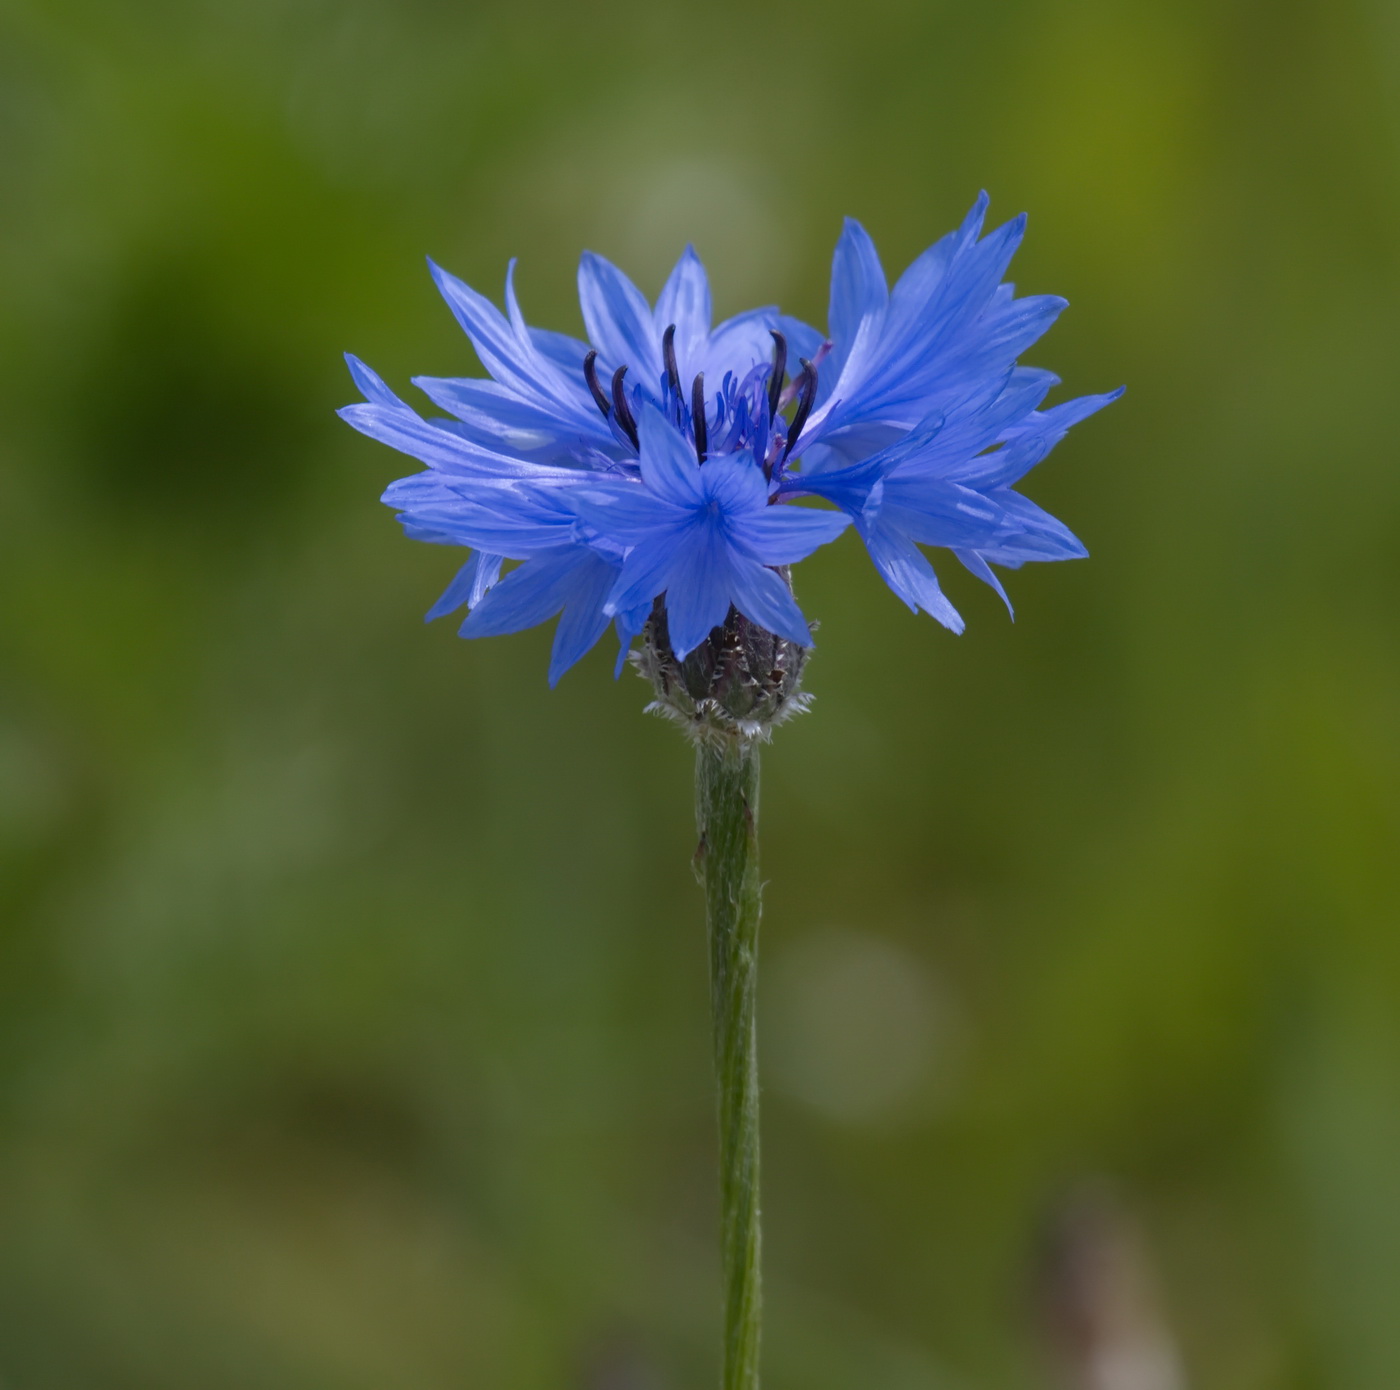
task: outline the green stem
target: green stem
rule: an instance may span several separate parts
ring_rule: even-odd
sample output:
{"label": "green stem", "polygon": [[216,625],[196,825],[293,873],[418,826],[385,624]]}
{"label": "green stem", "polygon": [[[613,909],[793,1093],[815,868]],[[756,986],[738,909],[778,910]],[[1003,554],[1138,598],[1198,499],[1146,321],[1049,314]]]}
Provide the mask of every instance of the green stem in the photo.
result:
{"label": "green stem", "polygon": [[721,737],[698,746],[696,769],[697,820],[700,839],[696,855],[696,869],[705,889],[709,934],[715,1065],[718,1090],[720,1157],[721,1239],[724,1288],[724,1345],[723,1390],[757,1390],[760,1328],[759,1121],[755,1021],[757,942],[761,908],[757,834],[759,759],[756,743],[738,736]]}

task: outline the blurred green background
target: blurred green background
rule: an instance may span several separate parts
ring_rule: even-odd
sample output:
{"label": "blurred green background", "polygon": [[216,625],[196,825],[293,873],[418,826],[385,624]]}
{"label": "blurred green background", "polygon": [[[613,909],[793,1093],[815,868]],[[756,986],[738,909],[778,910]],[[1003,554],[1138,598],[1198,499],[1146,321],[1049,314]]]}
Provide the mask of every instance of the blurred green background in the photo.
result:
{"label": "blurred green background", "polygon": [[785,729],[765,759],[764,1153],[771,1390],[1274,1390],[1392,1390],[1400,1381],[1400,531],[1394,415],[1400,246],[1400,12],[1393,1],[919,3],[450,5],[429,0],[4,0],[0,19],[0,1241],[0,1385],[6,1390],[690,1389],[714,1383],[718,1329],[707,1005],[701,899],[691,878],[690,755],[632,674],[612,683],[610,639],[551,693],[545,631],[476,644],[418,620],[456,566],[450,553],[405,542],[376,496],[407,463],[336,422],[351,348],[391,379],[479,370],[423,267],[426,253],[497,298],[510,254],[533,321],[578,332],[573,269],[584,246],[617,258],[651,294],[687,239],[708,262],[721,312],[772,301],[822,324],[829,254],[845,213],[865,221],[894,273],[990,189],[995,220],[1031,211],[1017,283],[1073,305],[1031,357],[1080,393],[1130,384],[1126,400],[1074,432],[1026,488],[1083,536],[1094,558],[1011,576],[1018,622],[954,564],[940,568],[970,627],[959,639],[899,606],[851,538],[802,566],[802,601],[822,622],[811,715]]}

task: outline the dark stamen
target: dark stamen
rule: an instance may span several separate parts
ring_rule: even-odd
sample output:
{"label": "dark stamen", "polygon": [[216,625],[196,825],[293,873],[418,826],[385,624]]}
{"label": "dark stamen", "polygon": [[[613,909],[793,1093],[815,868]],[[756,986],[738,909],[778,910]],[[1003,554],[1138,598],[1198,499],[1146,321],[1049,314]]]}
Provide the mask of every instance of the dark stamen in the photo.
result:
{"label": "dark stamen", "polygon": [[817,369],[808,359],[799,359],[803,368],[799,390],[798,406],[788,430],[782,458],[785,461],[796,443],[811,411],[817,387]]}
{"label": "dark stamen", "polygon": [[624,378],[628,369],[625,365],[617,369],[612,379],[612,400],[617,423],[629,440],[634,448],[638,447],[638,434],[635,420],[631,412],[624,390]]}
{"label": "dark stamen", "polygon": [[704,376],[701,372],[695,378],[692,385],[692,424],[698,461],[703,464],[706,458],[708,445],[705,406]]}
{"label": "dark stamen", "polygon": [[769,330],[775,344],[774,359],[768,386],[768,398],[770,421],[778,415],[779,401],[786,371],[787,351],[787,343],[784,335],[776,330]]}
{"label": "dark stamen", "polygon": [[662,347],[667,376],[673,398],[678,410],[683,399],[683,394],[674,345],[676,325],[672,324],[665,330]]}
{"label": "dark stamen", "polygon": [[605,420],[610,414],[611,406],[598,381],[596,364],[598,355],[595,349],[587,353],[583,363],[583,371],[587,385]]}

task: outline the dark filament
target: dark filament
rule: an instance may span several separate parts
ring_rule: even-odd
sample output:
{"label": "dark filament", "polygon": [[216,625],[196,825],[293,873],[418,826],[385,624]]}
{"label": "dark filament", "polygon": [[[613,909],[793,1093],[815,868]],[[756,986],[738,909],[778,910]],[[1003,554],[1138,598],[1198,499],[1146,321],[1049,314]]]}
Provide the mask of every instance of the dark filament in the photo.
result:
{"label": "dark filament", "polygon": [[628,404],[624,390],[624,378],[628,369],[625,365],[617,369],[612,379],[612,400],[617,423],[627,437],[634,448],[638,448],[638,435],[636,423]]}
{"label": "dark filament", "polygon": [[698,461],[703,464],[706,458],[708,445],[705,406],[704,376],[701,372],[695,377],[692,387],[692,424]]}
{"label": "dark filament", "polygon": [[808,359],[800,359],[802,370],[797,409],[787,432],[787,438],[782,457],[785,461],[796,443],[811,411],[817,386],[817,369]]}
{"label": "dark filament", "polygon": [[779,408],[779,399],[781,394],[786,371],[787,351],[787,343],[784,335],[776,330],[769,330],[776,346],[768,387],[769,420],[776,418]]}
{"label": "dark filament", "polygon": [[674,345],[676,325],[672,324],[665,330],[662,347],[667,376],[673,399],[679,409],[683,396]]}
{"label": "dark filament", "polygon": [[605,419],[609,417],[611,408],[609,400],[599,384],[596,365],[598,354],[594,349],[587,353],[583,363],[583,370],[586,382],[595,402]]}

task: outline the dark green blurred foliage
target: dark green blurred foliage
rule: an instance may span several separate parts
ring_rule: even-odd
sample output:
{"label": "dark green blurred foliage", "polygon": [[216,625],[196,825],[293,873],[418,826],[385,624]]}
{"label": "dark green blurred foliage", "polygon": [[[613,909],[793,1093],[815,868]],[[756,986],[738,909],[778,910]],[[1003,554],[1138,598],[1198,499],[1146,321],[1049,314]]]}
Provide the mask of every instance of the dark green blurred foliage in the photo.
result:
{"label": "dark green blurred foliage", "polygon": [[819,3],[793,8],[253,1],[240,5],[9,0],[0,19],[0,504],[0,1382],[7,1390],[304,1387],[698,1388],[713,1380],[717,1328],[712,1125],[700,894],[690,878],[689,754],[602,650],[548,692],[545,633],[470,645],[417,620],[454,569],[452,554],[403,541],[375,496],[406,465],[333,419],[352,393],[337,354],[353,348],[392,379],[477,370],[422,266],[425,252],[494,293],[511,253],[534,321],[576,328],[571,271],[584,245],[621,259],[651,293],[687,238],[709,263],[723,312],[770,300],[819,321],[840,215],[860,216],[895,272],[989,187],[999,215],[1033,214],[1018,283],[1068,295],[1073,309],[1034,355],[1080,393],[1130,383],[1126,400],[1075,432],[1026,488],[1082,534],[1094,558],[1013,575],[1014,627],[989,592],[943,566],[970,628],[958,639],[898,607],[851,538],[802,566],[802,601],[823,623],[809,678],[817,704],[766,756],[765,1167],[772,1390],[1052,1386],[1041,1241],[1069,1192],[1104,1178],[1131,1216],[1189,1384],[1202,1390],[1390,1390],[1400,1379],[1399,477],[1392,428],[1400,224],[1400,17],[1387,3]]}

